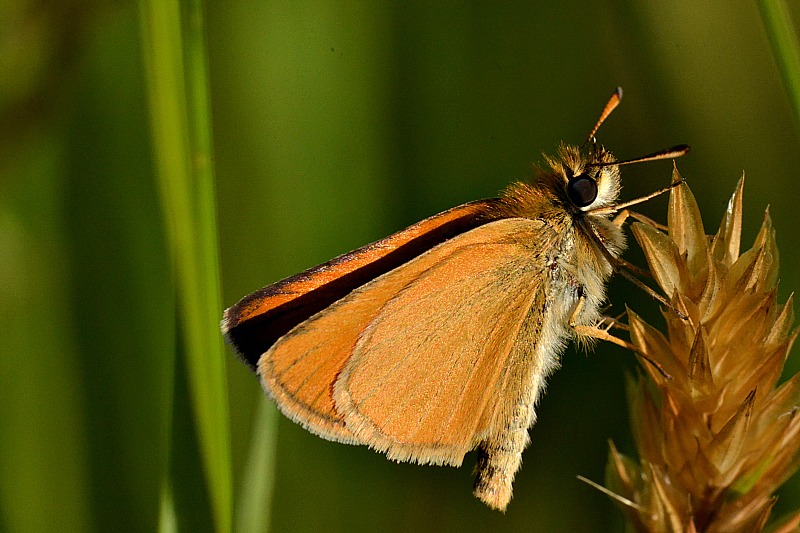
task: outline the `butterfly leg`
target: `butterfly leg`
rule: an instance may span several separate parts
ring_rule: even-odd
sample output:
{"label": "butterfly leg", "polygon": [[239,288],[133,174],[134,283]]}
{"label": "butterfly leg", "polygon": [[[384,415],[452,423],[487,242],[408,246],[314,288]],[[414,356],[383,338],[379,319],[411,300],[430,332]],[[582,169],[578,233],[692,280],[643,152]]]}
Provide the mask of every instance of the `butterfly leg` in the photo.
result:
{"label": "butterfly leg", "polygon": [[[620,329],[626,331],[630,331],[630,327],[620,321],[627,313],[627,311],[623,311],[623,312],[616,316],[612,317],[606,315],[602,315],[600,324],[602,324],[604,330],[609,331],[613,328]],[[601,313],[609,309],[607,308],[601,310]]]}
{"label": "butterfly leg", "polygon": [[616,215],[612,221],[614,224],[620,227],[626,222],[628,218],[632,218],[638,221],[660,230],[663,231],[668,231],[668,227],[658,223],[652,219],[640,213],[626,209],[623,209]]}
{"label": "butterfly leg", "polygon": [[[580,337],[588,337],[611,342],[629,350],[637,351],[637,349],[633,344],[629,342],[614,336],[607,331],[609,330],[596,326],[591,326],[579,324],[578,319],[583,310],[586,299],[585,295],[581,295],[574,308],[568,323],[570,328]],[[613,324],[617,320],[609,317],[604,317],[604,321],[610,319]]]}
{"label": "butterfly leg", "polygon": [[635,276],[632,272],[639,272],[641,276],[650,274],[626,261],[613,255],[606,247],[599,236],[593,232],[589,234],[614,270],[615,271],[641,289],[647,294],[660,303],[674,312],[683,320],[689,320],[688,316],[678,309],[664,297],[648,286]]}
{"label": "butterfly leg", "polygon": [[[579,337],[584,336],[610,342],[636,353],[647,362],[652,365],[667,379],[671,378],[662,366],[640,350],[637,346],[632,343],[619,338],[609,333],[608,329],[606,329],[596,326],[590,326],[578,324],[577,319],[584,305],[585,297],[581,296],[569,321],[569,325]],[[611,318],[615,323],[616,319]]]}

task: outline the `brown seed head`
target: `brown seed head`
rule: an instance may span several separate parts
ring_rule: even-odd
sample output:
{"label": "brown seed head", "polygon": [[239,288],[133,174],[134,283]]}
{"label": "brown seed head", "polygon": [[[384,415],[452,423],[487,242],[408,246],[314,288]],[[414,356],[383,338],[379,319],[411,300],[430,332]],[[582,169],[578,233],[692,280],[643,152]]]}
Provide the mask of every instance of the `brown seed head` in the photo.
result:
{"label": "brown seed head", "polygon": [[[778,251],[768,211],[752,248],[740,254],[743,178],[731,199],[717,234],[710,241],[705,232],[696,202],[685,183],[675,188],[671,194],[668,217],[668,235],[642,223],[633,224],[633,233],[645,253],[652,274],[672,304],[690,318],[684,321],[673,312],[666,313],[666,336],[629,311],[632,342],[651,359],[660,364],[672,379],[667,379],[650,364],[643,364],[644,374],[630,381],[628,389],[633,432],[639,457],[638,462],[621,454],[611,445],[606,481],[610,490],[633,503],[623,508],[638,531],[667,532],[692,531],[716,532],[757,531],[763,529],[775,500],[773,493],[800,465],[800,373],[781,385],[776,385],[794,339],[792,297],[782,306],[777,300]],[[782,527],[796,527],[800,514],[791,517]],[[675,169],[673,179],[681,179]]]}

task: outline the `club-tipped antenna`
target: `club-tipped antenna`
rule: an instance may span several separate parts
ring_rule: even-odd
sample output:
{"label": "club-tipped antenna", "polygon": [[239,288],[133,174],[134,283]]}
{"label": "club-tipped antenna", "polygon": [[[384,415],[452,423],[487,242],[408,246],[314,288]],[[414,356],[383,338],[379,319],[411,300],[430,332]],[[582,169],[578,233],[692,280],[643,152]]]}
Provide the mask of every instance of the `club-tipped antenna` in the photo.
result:
{"label": "club-tipped antenna", "polygon": [[623,92],[621,87],[617,87],[603,110],[599,118],[589,135],[586,142],[589,142],[593,140],[596,133],[603,123],[619,104],[621,100]]}
{"label": "club-tipped antenna", "polygon": [[651,154],[636,158],[622,161],[607,162],[591,163],[586,166],[592,167],[600,167],[622,165],[666,159],[673,159],[684,155],[689,152],[690,148],[688,145],[683,144],[660,150]]}

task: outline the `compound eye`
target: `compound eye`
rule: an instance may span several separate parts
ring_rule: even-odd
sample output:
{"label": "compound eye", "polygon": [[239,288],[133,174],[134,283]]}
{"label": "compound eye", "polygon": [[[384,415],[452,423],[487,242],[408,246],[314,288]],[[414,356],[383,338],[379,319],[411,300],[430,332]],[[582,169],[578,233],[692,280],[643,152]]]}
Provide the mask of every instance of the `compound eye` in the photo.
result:
{"label": "compound eye", "polygon": [[580,174],[569,179],[567,186],[567,194],[571,202],[576,206],[580,208],[586,207],[592,204],[597,197],[598,191],[596,180],[586,174]]}

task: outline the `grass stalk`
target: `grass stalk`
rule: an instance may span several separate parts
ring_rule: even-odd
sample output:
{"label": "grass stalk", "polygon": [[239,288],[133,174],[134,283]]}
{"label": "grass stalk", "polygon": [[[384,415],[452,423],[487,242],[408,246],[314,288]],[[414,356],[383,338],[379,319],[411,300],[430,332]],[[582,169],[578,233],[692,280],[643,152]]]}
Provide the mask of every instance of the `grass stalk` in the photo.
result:
{"label": "grass stalk", "polygon": [[214,180],[202,3],[196,0],[182,3],[176,0],[141,0],[140,9],[155,164],[163,212],[171,249],[178,298],[179,342],[183,345],[197,437],[216,529],[222,532],[230,531],[232,520],[232,481],[225,363],[218,328],[220,300]]}
{"label": "grass stalk", "polygon": [[791,103],[796,128],[800,132],[800,41],[784,0],[759,0],[758,5],[768,38]]}

